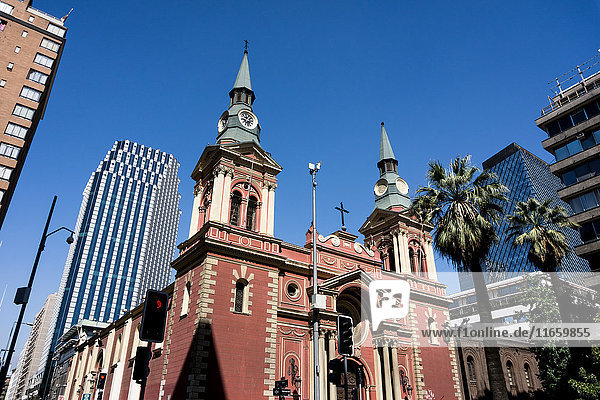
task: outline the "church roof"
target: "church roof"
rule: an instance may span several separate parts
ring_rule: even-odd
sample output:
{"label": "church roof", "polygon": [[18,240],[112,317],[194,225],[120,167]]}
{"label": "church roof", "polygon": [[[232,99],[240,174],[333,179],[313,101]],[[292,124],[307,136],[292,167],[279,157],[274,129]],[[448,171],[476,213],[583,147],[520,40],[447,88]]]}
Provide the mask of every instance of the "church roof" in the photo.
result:
{"label": "church roof", "polygon": [[395,157],[389,140],[383,122],[381,124],[381,133],[380,150],[380,154],[379,161],[387,159],[395,159]]}
{"label": "church roof", "polygon": [[243,59],[239,69],[233,89],[240,88],[246,88],[252,90],[249,70],[248,57],[247,58],[248,52],[244,51]]}

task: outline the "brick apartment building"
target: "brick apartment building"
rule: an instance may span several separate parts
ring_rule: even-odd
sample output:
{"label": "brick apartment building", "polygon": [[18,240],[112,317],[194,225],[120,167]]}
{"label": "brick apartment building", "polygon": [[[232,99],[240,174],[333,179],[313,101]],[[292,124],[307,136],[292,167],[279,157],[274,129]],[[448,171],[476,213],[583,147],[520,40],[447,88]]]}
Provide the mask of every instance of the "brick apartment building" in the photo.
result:
{"label": "brick apartment building", "polygon": [[34,8],[31,0],[0,0],[0,100],[0,174],[0,229],[4,220],[22,168],[40,120],[43,119],[49,96],[65,43],[66,30],[63,19],[57,18]]}

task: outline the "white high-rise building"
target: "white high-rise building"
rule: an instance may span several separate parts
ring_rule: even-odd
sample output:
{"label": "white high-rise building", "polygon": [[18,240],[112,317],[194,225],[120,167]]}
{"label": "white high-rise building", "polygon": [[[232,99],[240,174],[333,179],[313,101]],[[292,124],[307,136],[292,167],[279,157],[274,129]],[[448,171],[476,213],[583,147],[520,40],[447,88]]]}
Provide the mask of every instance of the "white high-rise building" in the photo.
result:
{"label": "white high-rise building", "polygon": [[116,142],[90,178],[83,193],[83,198],[75,229],[75,241],[71,246],[64,269],[54,313],[55,329],[47,337],[39,372],[47,371],[43,386],[48,378],[48,356],[53,351],[59,338],[71,327],[83,319],[104,322],[113,321],[143,301],[148,289],[161,289],[169,284],[171,273],[170,263],[174,257],[180,215],[178,185],[178,162],[173,155],[126,140]]}
{"label": "white high-rise building", "polygon": [[11,377],[10,383],[7,391],[6,400],[18,400],[27,398],[27,391],[29,379],[37,372],[38,367],[42,354],[46,337],[51,325],[52,315],[55,305],[57,294],[52,292],[47,298],[42,308],[35,317],[30,334],[20,355],[17,366]]}

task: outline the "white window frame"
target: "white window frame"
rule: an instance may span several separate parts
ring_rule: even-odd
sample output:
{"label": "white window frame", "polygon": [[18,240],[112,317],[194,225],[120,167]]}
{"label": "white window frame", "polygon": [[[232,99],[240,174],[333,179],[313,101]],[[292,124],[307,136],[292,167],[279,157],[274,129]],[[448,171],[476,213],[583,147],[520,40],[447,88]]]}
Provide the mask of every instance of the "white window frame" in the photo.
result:
{"label": "white window frame", "polygon": [[39,53],[37,53],[33,61],[37,64],[44,66],[51,69],[55,60],[43,54]]}
{"label": "white window frame", "polygon": [[7,14],[12,15],[12,13],[14,9],[14,7],[8,4],[1,1],[0,2],[0,11],[1,11]]}
{"label": "white window frame", "polygon": [[25,127],[11,122],[9,122],[6,127],[4,133],[10,136],[16,137],[24,140],[27,134],[28,128]]}
{"label": "white window frame", "polygon": [[27,120],[32,120],[35,113],[35,110],[29,107],[20,104],[16,104],[12,114],[13,115],[23,118]]}
{"label": "white window frame", "polygon": [[50,40],[44,37],[41,42],[40,47],[47,49],[53,52],[58,53],[58,51],[60,47],[60,43]]}
{"label": "white window frame", "polygon": [[49,23],[48,28],[47,26],[47,31],[56,35],[60,37],[64,37],[66,30],[56,25]]}
{"label": "white window frame", "polygon": [[[28,80],[44,85],[45,85],[49,76],[50,75],[41,72],[34,69],[30,69],[30,70],[27,77]],[[33,79],[31,78],[32,74],[40,74],[38,75],[42,77],[43,78],[39,80]]]}
{"label": "white window frame", "polygon": [[9,158],[16,159],[18,156],[20,149],[19,147],[2,142],[0,142],[0,156],[4,156]]}
{"label": "white window frame", "polygon": [[39,102],[40,98],[41,98],[42,92],[40,91],[27,86],[23,86],[20,95],[22,97],[35,102]]}
{"label": "white window frame", "polygon": [[2,165],[0,165],[0,180],[4,180],[8,181],[10,178],[13,169]]}

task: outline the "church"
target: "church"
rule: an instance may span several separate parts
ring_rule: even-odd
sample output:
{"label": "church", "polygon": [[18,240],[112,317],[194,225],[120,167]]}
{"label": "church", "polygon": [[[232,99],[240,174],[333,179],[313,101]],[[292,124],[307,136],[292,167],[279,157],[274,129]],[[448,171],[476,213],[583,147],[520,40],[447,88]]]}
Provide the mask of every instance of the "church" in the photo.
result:
{"label": "church", "polygon": [[[338,358],[336,335],[336,316],[350,315],[354,322],[354,355],[348,359],[348,383],[352,398],[369,400],[462,399],[457,352],[437,338],[422,338],[416,330],[443,326],[449,320],[447,287],[437,280],[430,226],[408,216],[405,212],[410,205],[407,183],[398,175],[398,163],[382,122],[378,178],[374,186],[375,206],[359,230],[366,240],[344,230],[322,235],[309,227],[303,244],[287,243],[274,236],[275,194],[278,189],[277,178],[283,167],[260,144],[261,125],[253,110],[255,96],[250,79],[248,54],[245,50],[233,88],[229,93],[229,107],[218,119],[216,143],[205,148],[192,172],[194,200],[188,239],[179,245],[179,256],[171,263],[176,273],[175,281],[164,290],[170,297],[164,343],[152,344],[152,357],[144,398],[149,400],[210,399],[274,399],[275,381],[285,378],[294,399],[312,399],[314,390],[313,339],[311,300],[314,291],[312,279],[312,246],[316,240],[318,272],[318,291],[327,301],[319,313],[319,380],[321,400],[344,399],[344,390],[328,380],[328,361]],[[138,306],[91,337],[81,339],[76,347],[61,395],[66,399],[112,399],[139,399],[140,385],[131,379],[139,337],[142,306]],[[368,317],[368,282],[382,279],[401,279],[410,285],[409,313],[404,319],[384,320],[374,332]],[[106,378],[100,387],[97,383],[100,373]]]}

